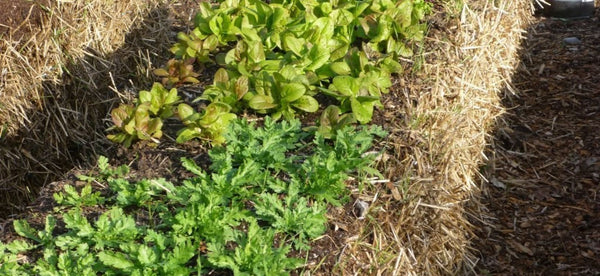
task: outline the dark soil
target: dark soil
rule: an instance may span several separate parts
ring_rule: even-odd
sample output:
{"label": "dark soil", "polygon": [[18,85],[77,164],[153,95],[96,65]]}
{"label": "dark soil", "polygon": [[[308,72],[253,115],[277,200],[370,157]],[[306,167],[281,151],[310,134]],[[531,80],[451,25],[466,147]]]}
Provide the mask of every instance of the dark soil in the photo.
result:
{"label": "dark soil", "polygon": [[[595,18],[582,20],[566,21],[538,18],[528,31],[528,36],[524,42],[520,65],[512,83],[521,92],[517,95],[506,95],[504,102],[509,114],[504,118],[509,124],[496,132],[495,145],[491,150],[495,158],[490,167],[491,173],[488,177],[491,185],[485,185],[483,201],[491,218],[481,228],[480,238],[475,245],[481,252],[481,261],[477,267],[478,274],[512,275],[600,275],[600,62],[600,22],[597,9]],[[570,44],[563,40],[572,37],[577,38],[581,43]]]}
{"label": "dark soil", "polygon": [[0,0],[0,38],[11,35],[15,38],[23,36],[31,31],[35,28],[41,27],[43,19],[46,15],[44,8],[49,6],[52,1],[48,0],[37,0],[33,1],[25,0]]}

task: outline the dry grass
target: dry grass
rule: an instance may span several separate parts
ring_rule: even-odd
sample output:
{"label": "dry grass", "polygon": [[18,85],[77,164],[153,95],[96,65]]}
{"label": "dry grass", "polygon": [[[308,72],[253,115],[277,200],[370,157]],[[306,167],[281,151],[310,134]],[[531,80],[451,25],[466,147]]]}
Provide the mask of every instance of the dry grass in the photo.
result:
{"label": "dry grass", "polygon": [[22,37],[16,33],[0,39],[0,93],[2,97],[0,108],[0,126],[2,130],[0,149],[0,190],[0,213],[13,212],[23,207],[14,205],[17,201],[26,202],[36,194],[35,190],[77,165],[91,162],[90,156],[106,148],[104,133],[106,127],[102,121],[114,103],[131,96],[127,91],[133,91],[139,86],[146,87],[150,80],[148,72],[153,62],[162,63],[168,56],[165,51],[173,43],[171,29],[174,23],[168,11],[177,5],[160,0],[145,1],[139,0],[117,1],[91,0],[87,1],[52,1],[53,5],[45,8],[46,16],[41,26],[29,34]]}
{"label": "dry grass", "polygon": [[[493,1],[465,0],[464,5],[457,1],[445,1],[445,22],[436,22],[442,27],[432,30],[426,43],[425,60],[421,70],[402,88],[396,92],[396,96],[405,98],[406,105],[398,113],[390,143],[395,155],[386,169],[397,193],[395,199],[388,186],[377,190],[371,203],[371,219],[364,228],[363,235],[348,244],[339,266],[350,275],[437,275],[469,274],[478,260],[470,242],[473,237],[473,227],[468,220],[468,210],[477,210],[479,168],[485,158],[484,150],[496,118],[504,112],[499,99],[501,90],[510,88],[511,76],[518,61],[518,48],[530,16],[530,1]],[[467,210],[465,206],[468,201],[476,207]]]}

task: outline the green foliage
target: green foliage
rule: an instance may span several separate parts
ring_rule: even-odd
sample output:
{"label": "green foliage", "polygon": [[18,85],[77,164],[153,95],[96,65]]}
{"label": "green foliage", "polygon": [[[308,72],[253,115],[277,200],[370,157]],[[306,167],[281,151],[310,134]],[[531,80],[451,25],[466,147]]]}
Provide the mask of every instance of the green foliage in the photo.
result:
{"label": "green foliage", "polygon": [[111,111],[111,116],[114,126],[110,127],[107,131],[117,130],[117,134],[110,134],[106,137],[112,141],[118,143],[122,143],[125,147],[129,147],[135,140],[151,140],[157,144],[159,139],[162,135],[163,120],[174,115],[174,105],[179,101],[179,97],[175,88],[168,90],[163,87],[160,83],[155,83],[150,91],[140,91],[138,101],[136,106],[126,105],[123,104]]}
{"label": "green foliage", "polygon": [[97,176],[77,175],[78,179],[84,181],[90,182],[95,181],[99,181],[116,178],[126,176],[129,172],[129,167],[125,165],[120,166],[115,168],[111,167],[108,162],[108,158],[104,156],[99,156],[97,160],[98,174]]}
{"label": "green foliage", "polygon": [[[374,136],[386,134],[379,128],[365,128],[357,129],[346,127],[336,130],[335,139],[327,142],[319,133],[313,138],[302,130],[298,120],[277,122],[266,116],[263,126],[259,127],[242,120],[233,120],[224,136],[226,146],[216,146],[209,153],[212,162],[208,172],[199,167],[190,159],[182,159],[183,166],[196,175],[176,185],[164,179],[148,179],[132,182],[126,179],[127,167],[111,167],[105,157],[98,158],[98,176],[85,177],[105,184],[108,188],[104,198],[86,186],[79,192],[69,185],[54,196],[61,203],[60,216],[47,216],[44,228],[38,231],[24,220],[14,221],[14,230],[28,241],[19,240],[6,244],[0,243],[0,273],[15,275],[202,275],[215,270],[231,271],[236,275],[286,275],[303,264],[303,260],[290,257],[291,250],[309,250],[311,241],[327,230],[327,204],[341,204],[347,196],[345,183],[351,175],[358,179],[361,175],[378,174],[371,166],[374,155],[363,155],[371,146]],[[34,263],[22,264],[16,254],[32,256]],[[90,214],[82,209],[100,205],[100,214]]]}
{"label": "green foliage", "polygon": [[[198,74],[193,71],[193,62],[216,64],[219,68],[214,75],[213,84],[208,86],[196,101],[208,101],[206,109],[197,114],[188,104],[180,105],[179,116],[186,127],[179,131],[177,141],[184,142],[195,138],[206,139],[218,145],[223,142],[223,134],[236,113],[249,109],[259,114],[270,114],[272,118],[292,120],[298,112],[316,112],[319,108],[317,93],[338,100],[341,113],[351,112],[356,120],[362,124],[370,123],[375,108],[383,106],[379,98],[391,88],[391,74],[403,72],[398,57],[413,55],[409,43],[422,40],[427,26],[421,22],[431,9],[431,4],[423,0],[315,1],[289,1],[233,0],[216,3],[202,2],[194,22],[194,29],[188,34],[178,33],[178,42],[170,49],[179,60],[170,60],[165,68],[154,70],[165,85],[176,86],[186,82],[196,83]],[[171,117],[178,98],[174,89],[168,91],[156,83],[150,91],[141,91],[137,107],[123,105],[111,112],[115,129],[119,133],[107,135],[110,140],[129,146],[134,140],[157,140],[161,135],[162,119]],[[328,138],[333,137],[334,129],[325,134],[325,126],[321,131]]]}
{"label": "green foliage", "polygon": [[30,268],[25,265],[21,265],[19,262],[19,258],[20,254],[24,253],[33,248],[30,244],[25,241],[21,240],[16,240],[6,244],[0,242],[0,275],[14,275],[18,276],[23,275],[32,275],[29,273]]}
{"label": "green foliage", "polygon": [[[431,8],[425,0],[412,0],[394,1],[388,0],[366,1],[276,1],[242,0],[238,1],[225,1],[217,5],[202,4],[195,21],[195,29],[188,35],[180,33],[180,39],[173,51],[178,57],[185,58],[192,56],[202,63],[215,63],[222,67],[215,76],[215,82],[200,98],[214,102],[219,101],[230,105],[235,112],[242,108],[251,108],[259,113],[270,114],[275,118],[284,117],[289,120],[294,117],[295,111],[314,112],[318,109],[318,102],[312,97],[329,85],[330,93],[325,93],[339,100],[343,111],[352,111],[359,122],[366,123],[371,120],[374,106],[380,106],[379,97],[391,87],[390,74],[402,72],[402,67],[397,61],[398,56],[411,56],[412,51],[405,42],[422,40],[426,26],[420,23]],[[358,83],[356,89],[348,91],[336,87],[333,83],[348,82],[350,77]],[[200,50],[204,44],[208,44],[210,49]],[[227,45],[236,45],[227,50]]]}
{"label": "green foliage", "polygon": [[87,184],[81,191],[79,194],[72,185],[65,185],[63,188],[64,192],[59,192],[53,195],[54,199],[58,205],[62,205],[78,207],[85,206],[92,206],[100,204],[104,201],[104,199],[99,192],[92,192],[92,188],[90,184]]}

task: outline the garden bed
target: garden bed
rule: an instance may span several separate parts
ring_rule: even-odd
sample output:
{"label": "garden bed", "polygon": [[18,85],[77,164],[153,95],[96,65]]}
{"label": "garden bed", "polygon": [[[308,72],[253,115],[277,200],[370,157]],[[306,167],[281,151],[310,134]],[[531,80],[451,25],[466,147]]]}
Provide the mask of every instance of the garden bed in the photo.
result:
{"label": "garden bed", "polygon": [[[415,59],[401,61],[407,70],[394,80],[391,93],[382,98],[383,108],[374,113],[373,121],[390,133],[375,148],[385,150],[377,165],[383,176],[363,190],[349,182],[350,200],[342,207],[329,209],[327,231],[312,243],[312,250],[305,255],[308,265],[305,269],[315,274],[341,273],[356,274],[438,274],[468,272],[478,261],[469,245],[473,229],[466,217],[464,204],[477,194],[476,177],[487,139],[487,134],[502,111],[498,93],[510,83],[522,32],[526,25],[529,11],[529,1],[465,1],[464,5],[451,1],[435,2],[434,14],[429,18],[430,30],[423,44],[415,46]],[[97,155],[108,154],[112,165],[126,164],[132,167],[132,179],[163,177],[175,183],[190,174],[181,167],[180,157],[193,158],[203,168],[201,160],[206,160],[206,147],[197,141],[183,146],[173,144],[174,136],[168,137],[154,149],[140,142],[128,150],[120,149],[105,139],[107,125],[103,120],[117,101],[131,101],[135,91],[149,88],[150,70],[164,64],[172,36],[167,27],[174,23],[168,20],[170,7],[156,6],[142,8],[132,1],[121,13],[131,15],[124,28],[107,28],[104,32],[115,36],[107,45],[99,44],[104,53],[79,45],[72,48],[88,55],[74,67],[66,66],[69,85],[64,84],[32,83],[30,88],[22,90],[33,103],[39,102],[45,108],[37,109],[27,101],[10,105],[23,110],[34,110],[26,114],[2,115],[7,121],[5,156],[13,156],[3,163],[6,175],[15,178],[41,171],[37,184],[62,175],[77,164],[81,170],[70,171],[63,180],[45,185],[39,198],[36,194],[16,193],[22,197],[38,197],[27,213],[32,225],[44,225],[44,213],[55,207],[52,194],[61,190],[64,185],[85,186],[75,176],[79,174],[92,175]],[[129,30],[132,43],[117,48],[120,40],[139,14],[145,18],[138,29]],[[13,220],[8,218],[3,225],[3,242],[16,237],[9,227]],[[67,91],[98,91],[85,93],[87,102],[76,94],[60,94]],[[39,94],[41,84],[53,98],[48,102]],[[368,206],[368,215],[361,214],[356,202],[362,202]],[[91,217],[96,217],[102,210],[88,210]],[[115,7],[99,6],[100,14],[111,9]],[[101,182],[93,187],[100,192],[105,187]],[[13,187],[23,191],[27,181]],[[300,118],[305,122],[314,122],[314,117]],[[44,160],[50,150],[54,159]],[[7,200],[16,194],[10,192],[4,196]],[[64,76],[63,71],[54,73],[57,78]],[[74,10],[90,8],[73,5]],[[26,170],[18,171],[19,161]],[[131,66],[121,69],[122,61]],[[41,122],[33,127],[28,121]]]}

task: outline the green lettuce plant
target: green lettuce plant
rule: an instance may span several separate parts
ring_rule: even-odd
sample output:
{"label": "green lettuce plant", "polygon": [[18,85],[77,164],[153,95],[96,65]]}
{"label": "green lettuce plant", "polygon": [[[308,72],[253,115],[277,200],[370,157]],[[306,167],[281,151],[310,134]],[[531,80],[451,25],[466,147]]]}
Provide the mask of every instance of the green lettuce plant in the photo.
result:
{"label": "green lettuce plant", "polygon": [[139,92],[138,100],[139,106],[146,104],[149,104],[148,110],[152,116],[156,116],[161,119],[165,119],[174,116],[174,106],[180,99],[177,93],[177,88],[172,88],[169,90],[165,89],[162,84],[158,83],[154,83],[150,91],[143,90]]}
{"label": "green lettuce plant", "polygon": [[180,104],[178,107],[178,115],[184,124],[186,126],[178,132],[178,136],[176,140],[180,144],[195,138],[208,139],[214,144],[217,145],[222,143],[226,140],[223,135],[227,129],[230,121],[236,118],[236,114],[230,113],[230,107],[229,105],[217,102],[210,103],[201,113],[195,112],[193,108],[186,104]]}

